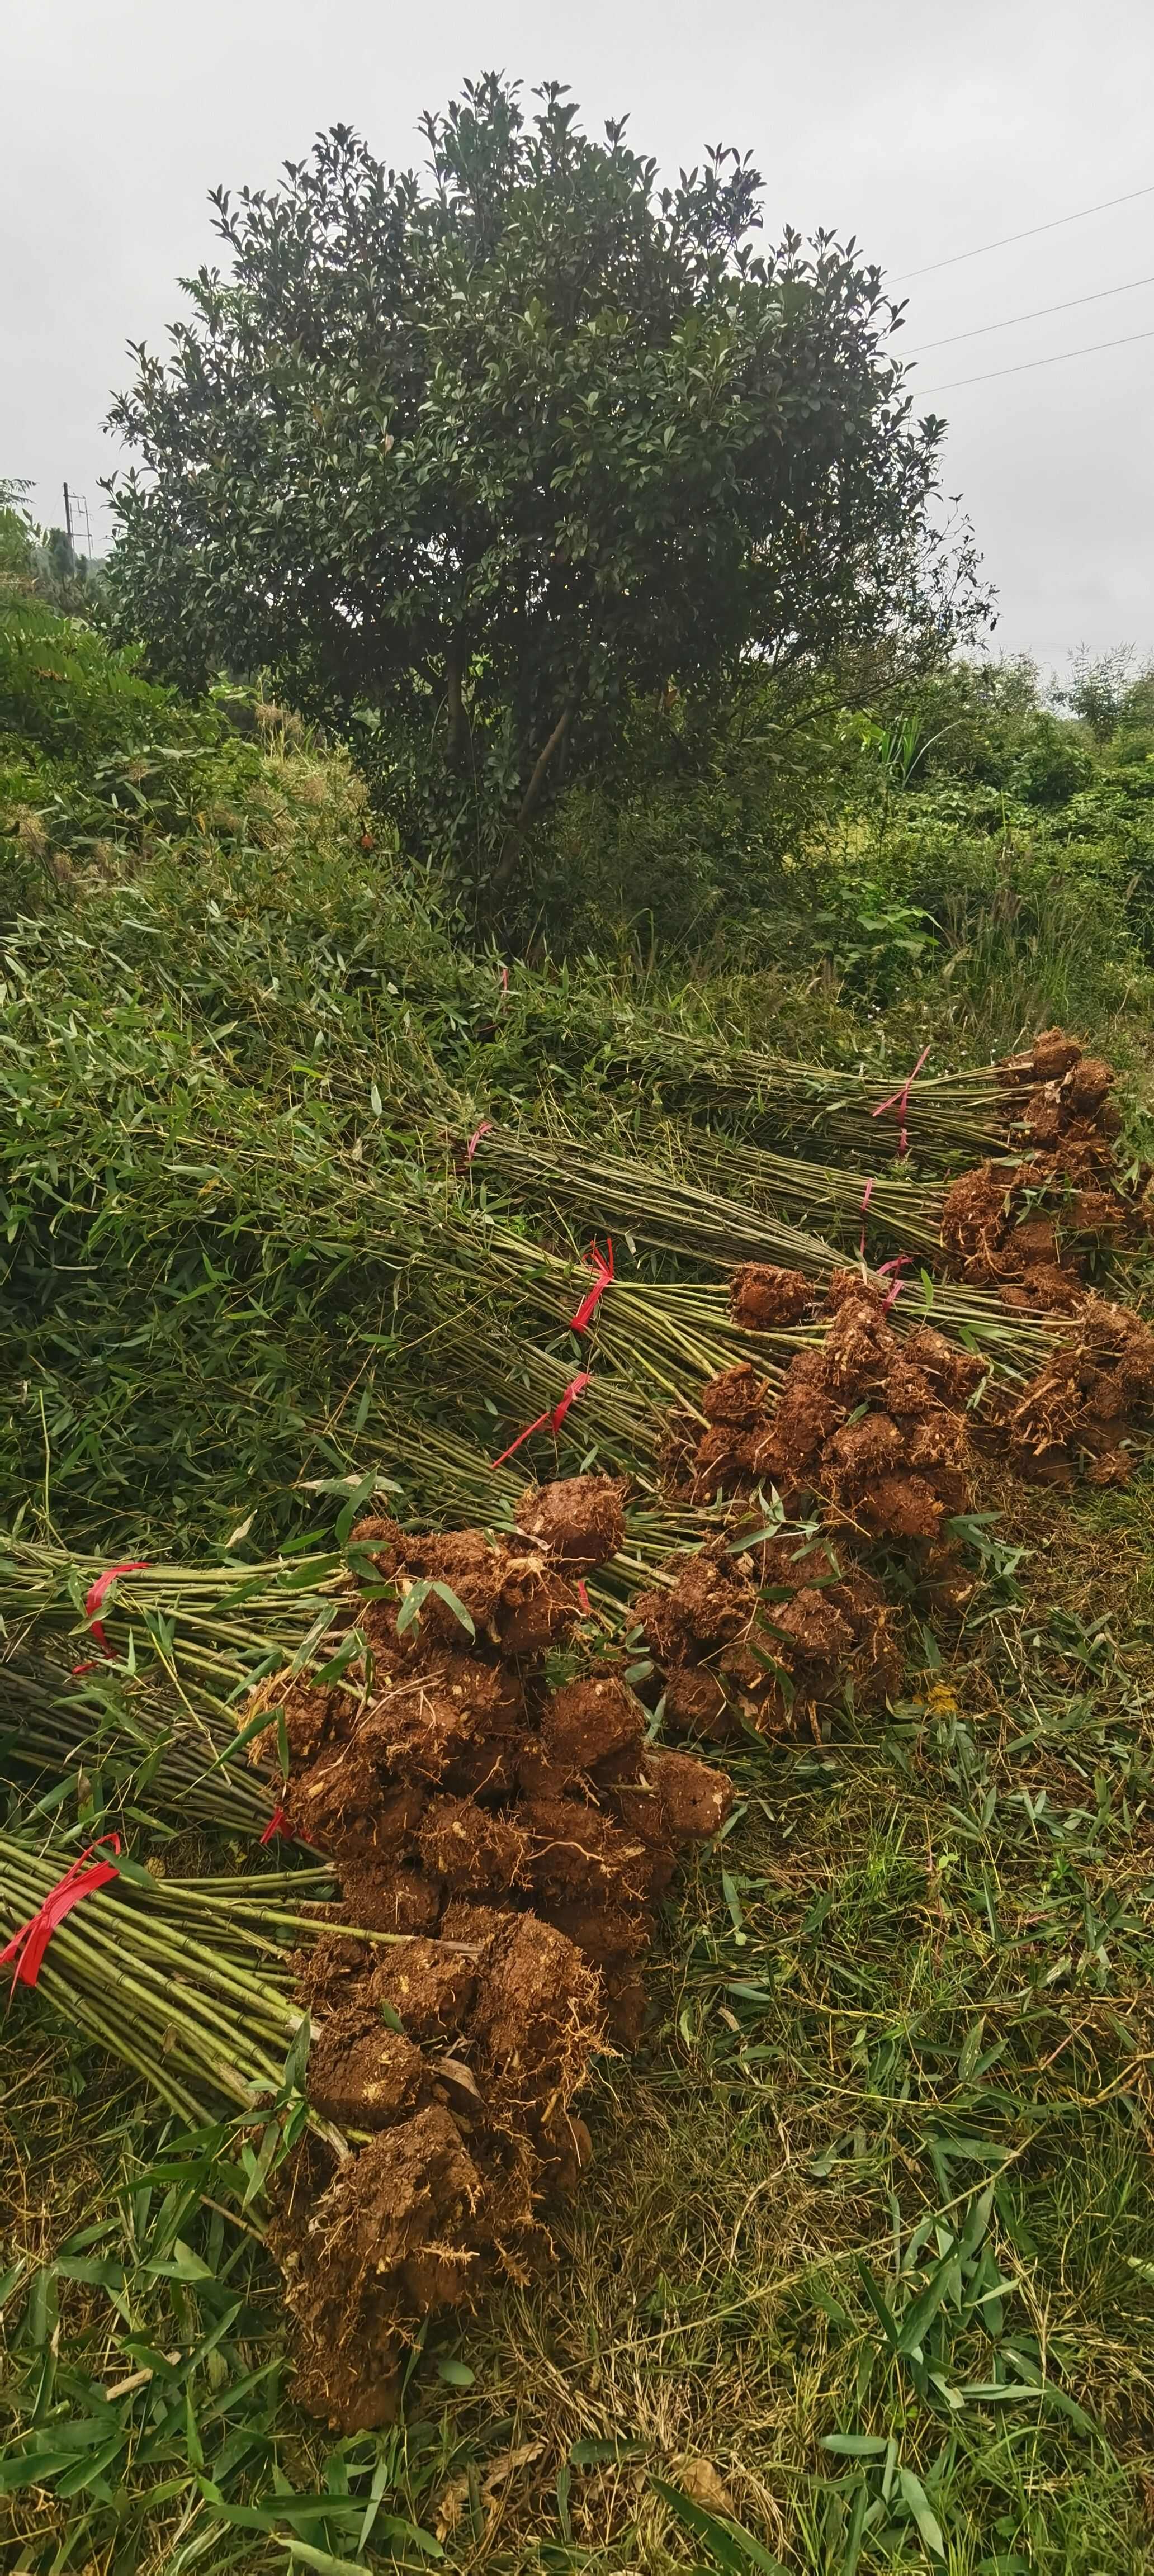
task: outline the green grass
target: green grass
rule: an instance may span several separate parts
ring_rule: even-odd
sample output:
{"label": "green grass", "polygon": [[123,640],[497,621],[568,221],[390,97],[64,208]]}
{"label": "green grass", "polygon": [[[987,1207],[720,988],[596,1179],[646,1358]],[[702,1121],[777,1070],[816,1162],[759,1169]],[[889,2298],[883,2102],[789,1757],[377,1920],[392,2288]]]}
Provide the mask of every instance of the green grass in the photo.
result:
{"label": "green grass", "polygon": [[[596,2162],[536,2282],[493,2297],[473,2323],[434,2324],[412,2380],[404,2438],[332,2444],[296,2417],[279,2372],[275,2298],[261,2257],[221,2221],[153,2188],[133,2202],[135,2239],[111,2225],[38,2294],[18,2283],[8,2385],[14,2431],[92,2418],[94,2383],[114,2387],[153,2352],[178,2353],[153,2382],[112,2403],[105,2497],[10,2498],[13,2533],[52,2536],[30,2565],[280,2568],[291,2530],[345,2557],[379,2463],[383,2510],[433,2532],[447,2491],[460,2510],[446,2547],[450,2566],[669,2571],[694,2557],[653,2476],[699,2494],[704,2461],[746,2532],[791,2571],[942,2565],[970,2576],[1106,2576],[1151,2564],[1145,2481],[1154,2476],[1154,2210],[1149,2185],[1151,2013],[1149,1696],[1154,1679],[1149,1567],[1154,1485],[1061,1511],[1008,1494],[1004,1540],[1027,1546],[1022,1602],[977,1628],[886,1722],[842,1720],[824,1743],[766,1748],[738,1761],[741,1815],[670,1918],[654,2024],[639,2064],[605,2062],[595,2102]],[[25,2012],[11,2056],[8,2237],[49,2258],[107,2209],[108,2182],[147,2166],[156,2127],[148,2106],[60,2033],[46,2057],[42,2021]],[[283,2535],[277,2542],[227,2518],[255,2499]],[[221,2341],[172,2382],[234,2307]],[[444,2361],[473,2374],[467,2389],[446,2389]],[[943,2534],[944,2558],[926,2544],[926,2507]]]}
{"label": "green grass", "polygon": [[[912,1626],[907,1697],[887,1720],[842,1715],[824,1739],[741,1754],[737,1821],[669,1911],[643,2052],[602,2062],[592,2104],[596,2159],[537,2277],[428,2330],[395,2433],[338,2441],[293,2408],[271,2265],[220,2189],[172,2176],[173,2143],[150,2098],[33,2000],[17,1998],[4,2034],[0,2536],[18,2576],[286,2576],[298,2567],[447,2565],[465,2576],[662,2576],[700,2568],[836,2576],[943,2567],[953,2576],[1116,2576],[1154,2566],[1154,2224],[1150,2152],[1154,1484],[1145,1470],[1130,1493],[1067,1504],[1005,1488],[987,1582],[965,1637],[930,1650]],[[408,1273],[435,1228],[439,1163],[418,1141],[544,1110],[606,1154],[661,1141],[661,1089],[620,1064],[692,1045],[816,1054],[887,1078],[933,1041],[935,1069],[981,1061],[1063,1015],[1128,1065],[1143,1109],[1150,977],[1109,868],[1063,867],[1055,820],[990,861],[992,790],[941,784],[862,864],[892,861],[890,910],[841,873],[824,962],[791,942],[744,974],[677,955],[528,964],[463,949],[433,876],[415,891],[345,762],[283,735],[263,751],[173,701],[25,609],[0,711],[0,868],[7,865],[0,1038],[0,1180],[7,1230],[0,1510],[112,1555],[214,1551],[251,1509],[253,1554],[328,1518],[309,1481],[391,1463],[414,1499],[478,1468],[459,1440],[528,1393],[480,1295],[468,1424],[445,1401],[444,1289],[426,1305]],[[900,942],[952,866],[958,899],[916,956]],[[210,1846],[195,1832],[165,1846],[169,1869],[203,1869]]]}

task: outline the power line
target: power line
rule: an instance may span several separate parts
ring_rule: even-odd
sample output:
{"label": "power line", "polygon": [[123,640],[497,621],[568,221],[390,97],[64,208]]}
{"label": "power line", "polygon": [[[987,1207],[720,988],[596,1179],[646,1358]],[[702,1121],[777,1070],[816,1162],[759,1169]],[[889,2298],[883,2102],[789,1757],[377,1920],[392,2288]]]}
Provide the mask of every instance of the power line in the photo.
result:
{"label": "power line", "polygon": [[939,347],[1046,316],[1128,292],[1154,283],[1154,273],[1148,276],[1107,289],[1040,308],[999,321],[943,337],[930,343],[919,344],[915,350],[900,352],[903,357],[920,356]]}
{"label": "power line", "polygon": [[1132,344],[1137,341],[1154,338],[1154,329],[1120,337],[1107,343],[1088,344],[1083,347],[986,373],[969,379],[957,380],[935,387],[918,389],[918,400],[925,393],[937,393],[967,385],[989,381],[1008,374],[1028,371],[1058,363],[1064,360]]}
{"label": "power line", "polygon": [[1149,183],[1141,188],[1016,233],[921,267],[916,271],[902,273],[888,282],[898,285],[963,261],[988,254],[1003,247],[1025,240],[1154,193],[1154,183]]}

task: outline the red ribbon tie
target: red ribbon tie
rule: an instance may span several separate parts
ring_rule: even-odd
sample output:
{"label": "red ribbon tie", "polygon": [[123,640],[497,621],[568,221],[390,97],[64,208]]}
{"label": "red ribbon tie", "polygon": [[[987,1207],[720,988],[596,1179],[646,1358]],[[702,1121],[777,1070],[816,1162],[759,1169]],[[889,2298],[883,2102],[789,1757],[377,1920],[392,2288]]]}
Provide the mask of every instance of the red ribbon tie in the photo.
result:
{"label": "red ribbon tie", "polygon": [[927,1045],[901,1088],[877,1105],[870,1113],[875,1119],[890,1109],[895,1110],[900,1122],[899,1153],[903,1158],[908,1151],[908,1135],[904,1124],[911,1088],[931,1052],[931,1045]]}
{"label": "red ribbon tie", "polygon": [[874,1180],[872,1176],[866,1182],[859,1209],[863,1219],[860,1237],[859,1256],[864,1266],[866,1254],[866,1229],[864,1221],[874,1186]]}
{"label": "red ribbon tie", "polygon": [[480,1141],[485,1134],[492,1131],[494,1122],[484,1120],[477,1128],[469,1140],[466,1149],[466,1163],[471,1164]]}
{"label": "red ribbon tie", "polygon": [[[136,1570],[147,1570],[148,1561],[142,1560],[121,1561],[109,1568],[92,1583],[85,1597],[85,1610],[90,1626],[90,1634],[105,1660],[119,1660],[108,1645],[102,1621],[98,1614],[109,1591],[118,1577]],[[74,1673],[94,1669],[93,1662],[72,1667]]]}
{"label": "red ribbon tie", "polygon": [[279,1838],[283,1833],[287,1819],[285,1807],[278,1804],[259,1839],[260,1847],[266,1846],[275,1838]]}
{"label": "red ribbon tie", "polygon": [[0,1965],[15,1961],[11,1983],[35,1988],[47,1948],[56,1929],[76,1904],[120,1875],[113,1861],[102,1860],[85,1869],[91,1853],[109,1843],[118,1855],[121,1849],[120,1834],[113,1832],[99,1838],[73,1861],[64,1875],[48,1893],[34,1915],[19,1927],[0,1954]]}
{"label": "red ribbon tie", "polygon": [[570,1407],[591,1381],[591,1371],[581,1371],[570,1381],[554,1408],[538,1417],[520,1433],[503,1453],[491,1463],[495,1470],[517,1451],[524,1442],[540,1429],[547,1427],[555,1433],[559,1430]]}
{"label": "red ribbon tie", "polygon": [[[880,1265],[876,1274],[879,1278],[891,1273],[896,1273],[910,1264],[912,1255],[899,1255]],[[893,1283],[884,1302],[887,1310],[895,1303],[905,1283],[895,1276]]]}
{"label": "red ribbon tie", "polygon": [[582,1299],[577,1310],[570,1320],[571,1329],[580,1332],[586,1329],[607,1287],[614,1280],[614,1257],[612,1239],[607,1237],[604,1255],[594,1239],[586,1256],[587,1266],[591,1267],[594,1275],[593,1284]]}

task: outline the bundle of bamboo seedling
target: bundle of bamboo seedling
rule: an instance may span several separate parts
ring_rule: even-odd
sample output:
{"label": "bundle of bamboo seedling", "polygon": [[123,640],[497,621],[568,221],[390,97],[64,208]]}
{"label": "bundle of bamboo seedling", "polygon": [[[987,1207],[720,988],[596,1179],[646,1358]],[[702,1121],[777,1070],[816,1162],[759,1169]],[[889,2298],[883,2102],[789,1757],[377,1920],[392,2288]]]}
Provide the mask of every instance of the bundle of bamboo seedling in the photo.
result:
{"label": "bundle of bamboo seedling", "polygon": [[[0,1834],[0,1932],[9,1944],[50,1905],[55,1891],[111,1861],[109,1880],[86,1886],[82,1898],[57,1920],[34,1972],[37,1992],[89,2038],[135,2071],[172,2112],[194,2124],[218,2119],[223,2107],[251,2113],[281,2090],[286,2059],[305,2017],[292,1992],[291,1952],[317,1938],[318,1918],[302,1909],[332,1896],[332,1874],[323,1868],[183,1880],[151,1873],[122,1853],[115,1835],[80,1852],[72,1841],[40,1849],[6,1831]],[[10,1968],[14,1989],[22,1982],[19,1950]]]}
{"label": "bundle of bamboo seedling", "polygon": [[[278,1800],[276,1771],[253,1771],[236,1728],[249,1696],[271,1675],[332,1666],[339,1687],[358,1596],[356,1559],[338,1544],[259,1562],[133,1565],[113,1577],[99,1559],[52,1544],[10,1539],[0,1556],[0,1724],[5,1765],[23,1782],[22,1805],[34,1817],[55,1815],[67,1799],[99,1823],[109,1814],[166,1835],[194,1826],[250,1842],[267,1828]],[[554,1442],[526,1444],[507,1466],[495,1468],[485,1448],[435,1422],[400,1413],[365,1425],[358,1440],[358,1468],[347,1478],[321,1479],[331,1501],[344,1485],[360,1501],[404,1490],[418,1515],[429,1493],[433,1518],[509,1530],[527,1477],[557,1463]],[[611,1629],[619,1624],[636,1589],[671,1579],[663,1570],[677,1551],[697,1545],[712,1519],[662,1499],[653,1470],[634,1482],[620,1551],[588,1576],[592,1610]],[[554,1365],[538,1354],[535,1386],[554,1396],[560,1384]],[[619,1422],[609,1395],[609,1424],[629,1438],[628,1417]],[[102,1585],[99,1608],[89,1617],[84,1602]],[[366,1466],[380,1445],[381,1473]],[[661,1421],[655,1410],[649,1432],[654,1445]]]}
{"label": "bundle of bamboo seedling", "polygon": [[[587,1156],[576,1136],[563,1140],[555,1132],[547,1146],[494,1126],[477,1146],[473,1170],[495,1169],[508,1196],[569,1226],[581,1219],[594,1228],[615,1227],[628,1243],[729,1271],[746,1264],[780,1265],[813,1280],[816,1293],[845,1265],[846,1254],[821,1239],[636,1160]],[[1051,1338],[1046,1321],[1009,1313],[998,1297],[919,1270],[894,1300],[897,1329],[914,1329],[927,1319],[948,1336],[980,1347],[993,1363],[1028,1372],[1037,1367]],[[715,1366],[749,1356],[748,1339],[732,1321],[729,1281],[694,1286],[686,1297],[703,1335],[712,1341]],[[678,1282],[639,1280],[632,1309],[636,1316],[674,1320],[682,1291]],[[543,1256],[493,1222],[493,1259],[544,1268]],[[756,1337],[760,1352],[791,1354],[799,1335],[789,1330]],[[600,1309],[603,1320],[620,1296],[617,1282]],[[875,1275],[858,1249],[863,1276]],[[727,1361],[717,1358],[723,1342],[731,1354]]]}
{"label": "bundle of bamboo seedling", "polygon": [[803,1064],[745,1047],[679,1037],[665,1048],[647,1034],[643,1057],[624,1047],[614,1063],[687,1111],[722,1112],[745,1134],[775,1144],[827,1149],[873,1162],[905,1131],[914,1163],[934,1169],[1003,1153],[1011,1142],[1018,1103],[1032,1076],[1027,1058],[945,1075],[925,1070],[925,1056],[911,1069],[897,1068],[890,1080],[868,1069]]}

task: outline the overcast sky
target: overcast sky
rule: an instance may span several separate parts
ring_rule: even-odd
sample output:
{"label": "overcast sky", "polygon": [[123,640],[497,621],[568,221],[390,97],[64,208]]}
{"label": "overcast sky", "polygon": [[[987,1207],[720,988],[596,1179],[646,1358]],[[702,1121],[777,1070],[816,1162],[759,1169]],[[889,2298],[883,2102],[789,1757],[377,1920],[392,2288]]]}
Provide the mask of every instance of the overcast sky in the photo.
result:
{"label": "overcast sky", "polygon": [[[111,388],[126,381],[129,338],[158,343],[181,305],[176,280],[216,254],[205,198],[211,184],[265,184],[329,122],[347,119],[390,162],[418,161],[417,117],[483,68],[568,81],[591,123],[627,110],[633,141],[672,175],[712,139],[749,145],[766,179],[766,227],[836,225],[897,278],[935,263],[909,285],[908,349],[1143,279],[1135,290],[927,350],[916,381],[949,418],[948,483],[962,493],[1002,602],[998,643],[1060,668],[1079,643],[1096,652],[1125,641],[1154,657],[1154,513],[1150,504],[1154,367],[1154,0],[803,0],[724,0],[586,0],[561,14],[521,0],[399,8],[383,0],[52,0],[4,0],[0,173],[0,473],[32,478],[37,516],[58,521],[64,477],[88,496],[99,551],[98,479],[116,461],[100,429]],[[936,266],[953,255],[1146,186],[1151,193],[982,257]],[[1133,344],[1012,375],[992,371],[1144,332]]]}

